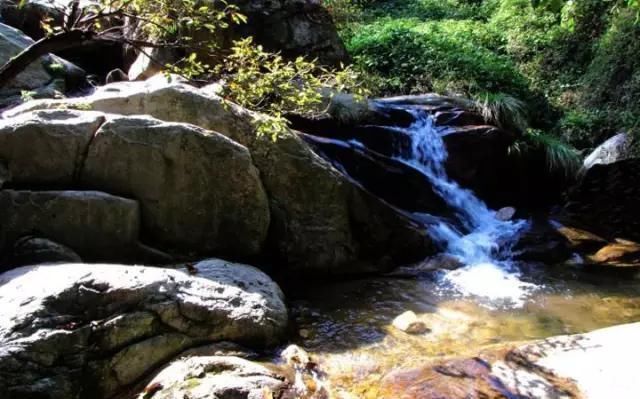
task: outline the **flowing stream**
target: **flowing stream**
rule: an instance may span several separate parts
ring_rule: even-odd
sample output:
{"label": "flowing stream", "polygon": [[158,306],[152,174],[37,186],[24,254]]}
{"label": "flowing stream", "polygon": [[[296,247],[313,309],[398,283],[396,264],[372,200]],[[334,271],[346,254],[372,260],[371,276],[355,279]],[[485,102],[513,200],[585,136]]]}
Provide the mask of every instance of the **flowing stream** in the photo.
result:
{"label": "flowing stream", "polygon": [[472,191],[463,188],[449,178],[445,170],[445,163],[448,156],[443,139],[448,130],[436,128],[431,116],[423,112],[415,111],[416,121],[405,132],[411,139],[411,149],[398,158],[422,172],[430,181],[434,189],[444,200],[454,213],[454,220],[440,220],[429,225],[429,234],[443,249],[446,254],[454,257],[462,263],[465,267],[447,273],[442,277],[443,289],[450,287],[456,290],[461,294],[477,296],[488,306],[509,305],[522,306],[526,298],[536,287],[529,283],[522,282],[517,267],[511,259],[512,255],[511,250],[520,235],[528,226],[527,221],[502,221],[497,218],[495,212],[489,209],[483,201],[476,197]]}
{"label": "flowing stream", "polygon": [[[447,176],[445,165],[447,154],[443,140],[448,131],[435,127],[432,118],[415,110],[416,122],[406,128],[397,128],[398,132],[411,139],[408,148],[395,149],[395,158],[424,174],[452,212],[447,218],[417,213],[412,215],[427,226],[428,232],[445,254],[458,260],[464,266],[452,271],[434,270],[421,264],[407,266],[388,275],[329,283],[312,282],[289,287],[291,315],[297,332],[289,341],[309,352],[322,373],[313,375],[316,385],[336,399],[368,398],[398,398],[389,390],[390,378],[395,372],[419,368],[441,359],[476,356],[481,350],[559,335],[584,332],[640,319],[640,280],[608,274],[596,274],[577,265],[531,265],[514,261],[513,246],[530,225],[524,220],[502,221],[472,192],[463,188]],[[392,325],[394,319],[410,309],[429,329],[423,334],[413,335],[400,331]],[[346,147],[360,147],[362,143],[353,140],[335,142]]]}

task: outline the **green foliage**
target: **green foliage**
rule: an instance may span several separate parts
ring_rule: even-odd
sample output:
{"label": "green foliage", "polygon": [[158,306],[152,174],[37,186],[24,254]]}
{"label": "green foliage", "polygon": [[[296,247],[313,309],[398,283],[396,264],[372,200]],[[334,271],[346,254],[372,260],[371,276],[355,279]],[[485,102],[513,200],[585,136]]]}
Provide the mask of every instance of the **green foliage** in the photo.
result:
{"label": "green foliage", "polygon": [[359,95],[365,95],[366,91],[357,84],[358,74],[350,67],[339,70],[331,70],[319,66],[314,62],[300,57],[293,61],[288,61],[278,54],[265,52],[261,46],[254,45],[251,37],[237,42],[230,53],[215,72],[224,79],[223,96],[229,100],[252,110],[261,112],[266,116],[257,118],[257,135],[266,135],[275,140],[287,127],[286,113],[301,113],[320,112],[319,107],[323,100],[320,90],[329,89],[341,92],[350,90]]}
{"label": "green foliage", "polygon": [[450,20],[434,22],[420,22],[414,19],[386,19],[360,28],[347,44],[349,49],[361,67],[367,71],[379,75],[383,80],[383,87],[379,90],[386,93],[396,92],[405,93],[432,91],[459,93],[465,95],[481,92],[502,92],[517,96],[524,96],[527,91],[527,83],[525,79],[505,56],[495,54],[491,49],[500,46],[500,40],[496,33],[487,29],[479,22]]}
{"label": "green foliage", "polygon": [[552,172],[560,172],[569,177],[575,176],[581,165],[581,157],[579,152],[574,148],[553,135],[545,133],[538,130],[530,129],[510,148],[510,152],[523,156],[529,151],[534,152],[544,151],[547,167]]}
{"label": "green foliage", "polygon": [[476,109],[483,117],[487,123],[495,125],[505,129],[522,132],[526,131],[529,125],[526,104],[517,98],[501,93],[483,93],[474,96],[474,104]]}
{"label": "green foliage", "polygon": [[[364,70],[376,94],[385,95],[434,91],[471,97],[482,114],[494,123],[520,130],[526,126],[526,114],[531,125],[581,149],[590,149],[618,130],[625,130],[640,137],[640,0],[378,0],[361,9],[360,20],[349,24],[341,32],[359,67]],[[543,140],[537,135],[538,143],[559,144],[548,140]]]}

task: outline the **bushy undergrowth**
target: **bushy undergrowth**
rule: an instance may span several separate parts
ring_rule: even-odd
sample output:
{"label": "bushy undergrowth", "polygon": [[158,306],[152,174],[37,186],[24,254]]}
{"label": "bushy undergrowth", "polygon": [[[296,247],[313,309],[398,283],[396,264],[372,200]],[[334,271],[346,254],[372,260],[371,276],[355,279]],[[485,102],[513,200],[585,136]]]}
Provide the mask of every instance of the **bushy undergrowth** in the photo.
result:
{"label": "bushy undergrowth", "polygon": [[[640,0],[357,0],[357,16],[341,26],[341,33],[358,67],[364,70],[374,91],[380,95],[400,94],[433,91],[473,98],[486,113],[499,112],[503,121],[524,132],[523,114],[528,114],[530,127],[545,131],[527,138],[557,149],[560,144],[572,145],[582,150],[592,148],[617,131],[624,130],[640,137]],[[541,138],[554,137],[554,142]],[[346,2],[350,0],[325,0]]]}

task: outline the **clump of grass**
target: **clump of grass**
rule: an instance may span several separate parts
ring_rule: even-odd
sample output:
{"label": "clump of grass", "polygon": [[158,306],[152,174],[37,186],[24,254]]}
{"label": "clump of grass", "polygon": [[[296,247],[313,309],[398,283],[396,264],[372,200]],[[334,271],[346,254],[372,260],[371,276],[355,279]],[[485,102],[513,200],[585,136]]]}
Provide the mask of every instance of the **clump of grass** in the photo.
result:
{"label": "clump of grass", "polygon": [[557,137],[538,130],[529,129],[525,133],[518,141],[511,146],[510,152],[518,154],[522,154],[529,151],[544,151],[547,167],[550,172],[560,172],[568,177],[572,177],[576,176],[582,164],[580,153],[573,147],[565,143]]}
{"label": "clump of grass", "polygon": [[474,107],[483,117],[487,123],[495,125],[504,129],[515,130],[519,132],[526,132],[528,127],[528,114],[526,104],[522,101],[512,96],[502,93],[494,93],[486,92],[481,94],[474,96]]}

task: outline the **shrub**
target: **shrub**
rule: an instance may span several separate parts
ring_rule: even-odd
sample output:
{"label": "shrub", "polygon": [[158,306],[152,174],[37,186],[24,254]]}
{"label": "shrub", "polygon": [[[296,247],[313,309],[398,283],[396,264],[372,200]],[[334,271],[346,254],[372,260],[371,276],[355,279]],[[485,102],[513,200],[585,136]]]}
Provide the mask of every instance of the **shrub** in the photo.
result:
{"label": "shrub", "polygon": [[360,66],[368,72],[377,74],[386,80],[384,91],[407,93],[429,91],[449,92],[467,95],[471,93],[484,92],[503,92],[516,97],[527,96],[527,81],[507,58],[490,50],[500,47],[500,37],[479,22],[450,20],[429,22],[420,22],[414,19],[385,19],[385,20],[364,26],[348,41],[348,47]]}

